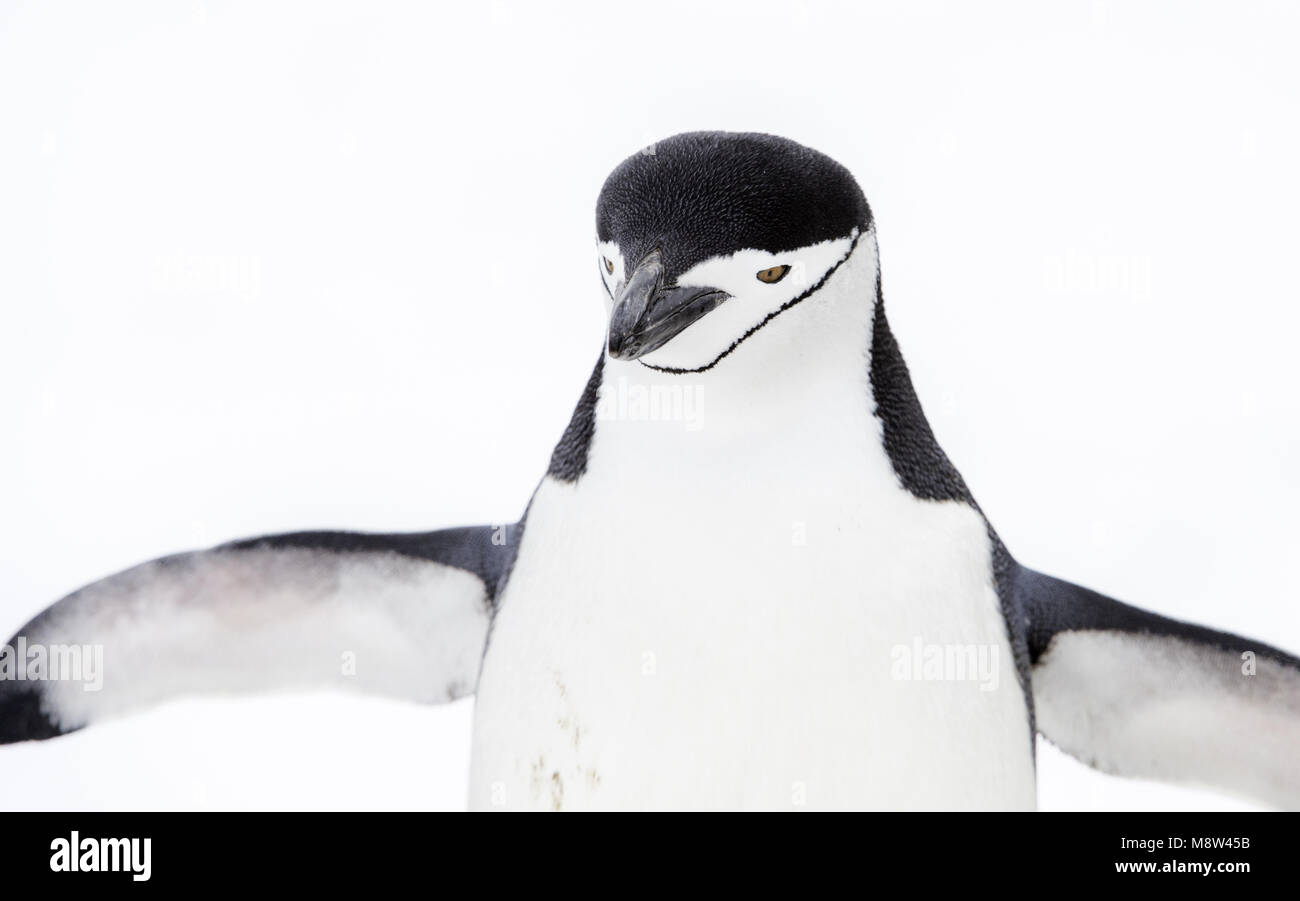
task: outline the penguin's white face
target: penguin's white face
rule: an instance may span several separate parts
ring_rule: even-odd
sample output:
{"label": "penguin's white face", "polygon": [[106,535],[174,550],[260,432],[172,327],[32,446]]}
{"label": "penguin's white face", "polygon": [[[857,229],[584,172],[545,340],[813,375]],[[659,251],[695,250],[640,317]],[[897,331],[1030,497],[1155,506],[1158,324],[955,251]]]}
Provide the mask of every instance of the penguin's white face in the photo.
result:
{"label": "penguin's white face", "polygon": [[750,337],[786,310],[816,294],[828,276],[850,256],[859,236],[871,229],[871,213],[864,196],[848,171],[828,157],[790,141],[768,135],[709,132],[678,135],[656,144],[653,153],[638,153],[616,168],[606,181],[597,204],[598,264],[609,305],[608,356],[668,372],[700,372],[719,364]]}
{"label": "penguin's white face", "polygon": [[[757,249],[745,249],[704,259],[683,272],[668,290],[678,289],[687,298],[706,292],[705,297],[717,296],[717,302],[708,301],[709,308],[656,346],[638,353],[637,360],[655,369],[695,371],[711,367],[754,332],[787,308],[810,297],[845,259],[854,247],[859,233],[856,228],[848,235],[780,253]],[[605,286],[606,313],[612,316],[616,300],[621,298],[636,267],[629,265],[616,241],[602,241],[597,244],[598,266]]]}
{"label": "penguin's white face", "polygon": [[617,243],[613,241],[598,241],[597,246],[598,269],[605,289],[605,303],[607,317],[612,311],[614,300],[625,283],[628,274],[625,260]]}

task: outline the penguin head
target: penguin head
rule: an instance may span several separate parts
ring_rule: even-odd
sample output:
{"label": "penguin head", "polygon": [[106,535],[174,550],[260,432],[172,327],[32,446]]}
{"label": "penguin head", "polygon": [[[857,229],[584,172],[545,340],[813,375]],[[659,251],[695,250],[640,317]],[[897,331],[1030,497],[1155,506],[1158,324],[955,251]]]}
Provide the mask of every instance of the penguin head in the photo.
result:
{"label": "penguin head", "polygon": [[864,195],[848,170],[823,154],[781,137],[752,133],[695,132],[678,135],[651,146],[621,163],[606,180],[597,203],[597,261],[609,305],[608,355],[617,360],[637,360],[655,369],[692,372],[710,368],[779,314],[813,295],[853,250],[859,237],[872,229],[872,215]]}

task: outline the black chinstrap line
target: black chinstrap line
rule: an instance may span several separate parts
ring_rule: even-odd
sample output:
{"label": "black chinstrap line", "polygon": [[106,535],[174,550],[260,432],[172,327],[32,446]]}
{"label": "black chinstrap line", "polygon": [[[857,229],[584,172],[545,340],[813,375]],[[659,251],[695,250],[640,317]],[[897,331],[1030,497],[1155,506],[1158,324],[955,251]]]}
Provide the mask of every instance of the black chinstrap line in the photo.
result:
{"label": "black chinstrap line", "polygon": [[834,274],[854,253],[863,234],[861,231],[852,238],[850,246],[842,258],[813,285],[801,294],[791,299],[753,326],[708,364],[699,367],[683,368],[655,366],[640,359],[636,361],[647,368],[667,374],[690,374],[708,371],[733,352],[743,343],[781,314],[797,305],[821,289]]}

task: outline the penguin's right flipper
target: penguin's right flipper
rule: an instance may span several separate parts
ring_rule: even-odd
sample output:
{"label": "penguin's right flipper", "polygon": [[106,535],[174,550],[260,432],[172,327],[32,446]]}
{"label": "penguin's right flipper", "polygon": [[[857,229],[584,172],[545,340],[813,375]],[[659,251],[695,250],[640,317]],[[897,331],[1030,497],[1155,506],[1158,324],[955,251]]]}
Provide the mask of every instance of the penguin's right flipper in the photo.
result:
{"label": "penguin's right flipper", "polygon": [[1216,787],[1281,808],[1300,809],[1300,659],[1263,643],[1149,613],[1081,587],[1020,566],[1015,576],[1015,598],[1022,614],[1028,618],[1032,684],[1039,732],[1067,753],[1107,773]]}
{"label": "penguin's right flipper", "polygon": [[510,563],[514,526],[485,526],[393,535],[335,532],[306,532],[251,539],[154,560],[88,585],[47,608],[11,638],[0,664],[0,743],[49,738],[116,715],[185,695],[246,693],[291,688],[335,687],[429,703],[451,700],[473,692],[497,590]]}

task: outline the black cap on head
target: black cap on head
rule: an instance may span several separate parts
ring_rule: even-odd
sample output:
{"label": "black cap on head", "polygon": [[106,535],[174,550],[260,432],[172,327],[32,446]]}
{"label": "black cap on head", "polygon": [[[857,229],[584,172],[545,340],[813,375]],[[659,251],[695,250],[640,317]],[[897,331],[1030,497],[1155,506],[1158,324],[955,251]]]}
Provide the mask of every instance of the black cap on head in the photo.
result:
{"label": "black cap on head", "polygon": [[848,235],[856,228],[864,231],[872,221],[870,208],[859,186],[846,168],[819,152],[784,138],[758,133],[696,132],[672,136],[623,161],[607,178],[597,202],[597,239],[617,241],[630,268],[654,249],[661,252],[666,275],[670,280],[704,259],[752,247],[777,253]]}

